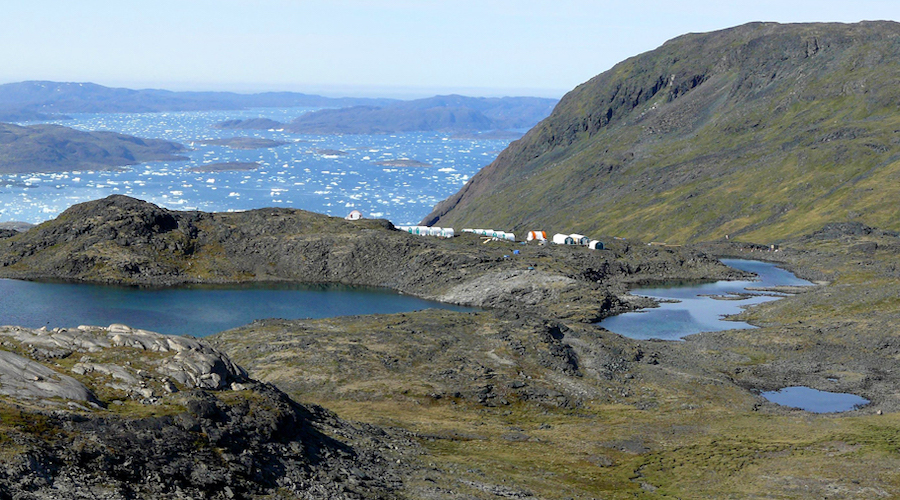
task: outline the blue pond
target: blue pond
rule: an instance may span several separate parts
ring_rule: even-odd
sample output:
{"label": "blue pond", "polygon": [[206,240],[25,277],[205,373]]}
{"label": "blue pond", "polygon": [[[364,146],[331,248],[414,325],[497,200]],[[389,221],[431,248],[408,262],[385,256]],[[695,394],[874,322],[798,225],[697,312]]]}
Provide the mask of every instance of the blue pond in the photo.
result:
{"label": "blue pond", "polygon": [[166,334],[182,334],[204,336],[266,318],[319,318],[347,315],[406,312],[431,308],[466,310],[472,309],[429,301],[377,288],[352,287],[337,285],[261,284],[220,286],[200,285],[155,289],[68,283],[36,282],[0,279],[0,324],[30,327],[74,327],[80,325],[106,325],[118,323]]}
{"label": "blue pond", "polygon": [[827,392],[801,386],[785,387],[780,390],[760,393],[764,398],[777,404],[796,408],[815,413],[831,413],[849,411],[865,405],[870,402],[864,398],[853,394]]}
{"label": "blue pond", "polygon": [[749,323],[724,320],[724,316],[738,314],[747,306],[779,299],[777,296],[757,294],[737,300],[735,294],[747,294],[746,287],[796,286],[813,285],[808,281],[798,278],[791,273],[765,262],[737,259],[722,259],[723,263],[732,267],[757,274],[759,281],[720,281],[712,283],[682,283],[665,287],[635,289],[631,293],[668,301],[660,303],[660,307],[627,313],[605,319],[598,324],[613,332],[635,339],[649,339],[678,340],[688,335],[702,332],[754,328]]}

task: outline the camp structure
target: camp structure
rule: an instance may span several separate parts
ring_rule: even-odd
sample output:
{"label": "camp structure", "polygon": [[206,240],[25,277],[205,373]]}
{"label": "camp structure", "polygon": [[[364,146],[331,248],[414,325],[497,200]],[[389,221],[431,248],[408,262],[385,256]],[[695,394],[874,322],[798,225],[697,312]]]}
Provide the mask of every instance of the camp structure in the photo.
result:
{"label": "camp structure", "polygon": [[575,240],[569,235],[557,233],[553,236],[552,241],[554,244],[571,245],[575,245]]}
{"label": "camp structure", "polygon": [[360,220],[362,217],[362,213],[358,210],[353,210],[344,218],[347,220],[351,221]]}
{"label": "camp structure", "polygon": [[531,241],[535,240],[540,241],[547,241],[547,235],[545,231],[529,231],[526,237],[526,241]]}
{"label": "camp structure", "polygon": [[452,228],[448,228],[424,226],[396,226],[396,229],[412,234],[426,236],[433,236],[447,238],[451,238],[455,236],[455,230]]}
{"label": "camp structure", "polygon": [[472,233],[480,236],[502,240],[515,241],[515,234],[508,232],[490,229],[478,229],[464,228],[461,232],[468,233]]}
{"label": "camp structure", "polygon": [[588,243],[588,248],[598,250],[602,250],[605,248],[603,243],[601,241],[597,240],[591,240],[589,244]]}
{"label": "camp structure", "polygon": [[574,240],[574,244],[579,245],[587,246],[590,242],[590,238],[580,234],[570,234],[569,236]]}

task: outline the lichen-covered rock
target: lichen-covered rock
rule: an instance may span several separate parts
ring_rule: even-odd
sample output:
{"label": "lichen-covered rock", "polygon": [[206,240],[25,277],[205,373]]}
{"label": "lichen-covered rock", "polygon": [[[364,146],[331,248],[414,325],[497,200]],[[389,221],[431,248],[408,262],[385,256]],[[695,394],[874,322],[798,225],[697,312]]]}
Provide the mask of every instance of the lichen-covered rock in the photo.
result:
{"label": "lichen-covered rock", "polygon": [[568,277],[536,271],[519,270],[490,273],[454,286],[446,293],[437,298],[442,301],[484,307],[497,307],[534,306],[548,299],[558,298],[560,291],[576,285],[576,280]]}
{"label": "lichen-covered rock", "polygon": [[[320,499],[356,499],[397,498],[395,491],[402,485],[394,462],[383,457],[380,451],[392,448],[387,435],[358,429],[321,408],[301,406],[272,386],[254,383],[245,397],[224,401],[211,392],[197,389],[169,396],[180,412],[172,415],[132,417],[105,412],[73,413],[58,410],[28,414],[25,418],[40,424],[29,428],[3,428],[4,435],[17,443],[16,453],[0,453],[0,498],[50,500],[101,498],[110,500],[171,498],[176,499],[221,499],[266,497]],[[326,432],[367,444],[354,447],[329,437]],[[0,410],[9,411],[1,401]]]}
{"label": "lichen-covered rock", "polygon": [[96,402],[96,397],[87,387],[71,377],[59,373],[39,363],[7,351],[0,350],[0,395],[5,395],[20,399],[32,399],[63,398],[77,401]]}
{"label": "lichen-covered rock", "polygon": [[[153,394],[148,385],[170,385],[173,381],[188,389],[195,388],[218,390],[229,388],[233,383],[247,382],[248,376],[245,370],[231,361],[227,356],[198,340],[185,337],[163,335],[118,324],[113,324],[106,328],[87,326],[80,326],[75,329],[31,329],[19,327],[0,327],[0,339],[6,338],[15,341],[23,352],[29,353],[36,358],[47,359],[66,357],[75,353],[83,353],[86,357],[71,368],[71,373],[82,376],[101,375],[114,379],[107,386],[146,397]],[[103,353],[108,349],[122,359],[117,363],[103,363],[91,361],[91,354]],[[141,358],[143,352],[153,354],[141,363],[144,368],[132,367],[132,358]],[[48,368],[37,365],[55,376],[63,376]]]}
{"label": "lichen-covered rock", "polygon": [[[0,327],[0,498],[55,499],[99,498],[110,499],[203,498],[216,499],[249,498],[278,494],[307,499],[391,498],[401,483],[394,462],[380,455],[397,447],[384,442],[385,433],[358,429],[321,408],[302,406],[274,387],[249,379],[245,370],[205,342],[192,338],[168,336],[116,324],[105,327],[82,326],[72,329],[32,329],[12,326]],[[341,442],[330,436],[340,436],[351,442]]]}

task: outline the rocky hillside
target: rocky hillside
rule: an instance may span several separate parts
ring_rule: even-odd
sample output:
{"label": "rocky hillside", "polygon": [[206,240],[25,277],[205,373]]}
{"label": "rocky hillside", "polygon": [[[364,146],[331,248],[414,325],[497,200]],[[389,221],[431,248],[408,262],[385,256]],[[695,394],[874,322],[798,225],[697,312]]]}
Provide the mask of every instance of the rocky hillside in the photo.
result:
{"label": "rocky hillside", "polygon": [[[290,494],[292,498],[393,498],[400,483],[395,471],[398,467],[380,451],[389,452],[386,433],[354,427],[321,408],[300,405],[272,386],[251,380],[245,371],[220,352],[199,341],[112,325],[108,328],[82,326],[75,329],[34,330],[15,327],[0,327],[0,471],[0,498],[64,499],[81,498],[195,498],[228,499]],[[367,444],[355,447],[356,440]]]}
{"label": "rocky hillside", "polygon": [[482,307],[560,308],[559,314],[595,317],[617,305],[609,286],[623,293],[625,283],[643,280],[685,279],[733,276],[734,271],[708,256],[685,249],[652,247],[612,240],[607,251],[593,251],[583,247],[520,245],[497,242],[487,245],[473,234],[445,240],[399,232],[387,221],[368,219],[353,221],[292,209],[269,208],[237,213],[177,212],[125,196],[115,195],[104,199],[75,205],[54,220],[0,240],[0,277],[78,280],[123,284],[168,285],[192,282],[213,283],[286,280],[311,283],[338,283],[386,287],[423,297]]}
{"label": "rocky hillside", "polygon": [[832,221],[855,221],[889,229],[900,229],[900,207],[890,201],[900,196],[900,146],[896,134],[900,124],[896,109],[900,94],[900,23],[866,22],[858,24],[796,24],[753,23],[721,31],[680,36],[652,51],[627,59],[568,93],[549,116],[470,180],[459,192],[437,206],[424,222],[429,224],[536,229],[593,234],[610,234],[671,242],[706,240],[732,235],[748,241],[768,241],[807,232]]}
{"label": "rocky hillside", "polygon": [[57,125],[34,125],[26,127],[0,123],[0,174],[68,171],[75,170],[103,170],[152,161],[180,161],[189,159],[180,155],[186,149],[181,144],[157,139],[144,139],[112,132],[84,132]]}

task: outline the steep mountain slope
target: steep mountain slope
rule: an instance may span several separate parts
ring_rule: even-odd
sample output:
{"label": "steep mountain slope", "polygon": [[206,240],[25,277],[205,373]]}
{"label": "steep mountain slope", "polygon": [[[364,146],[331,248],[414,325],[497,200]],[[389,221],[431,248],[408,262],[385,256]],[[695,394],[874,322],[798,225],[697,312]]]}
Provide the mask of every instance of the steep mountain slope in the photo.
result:
{"label": "steep mountain slope", "polygon": [[855,221],[895,230],[900,226],[900,165],[900,113],[900,23],[866,22],[858,24],[797,24],[754,23],[716,32],[679,36],[655,50],[628,59],[569,92],[547,118],[470,180],[458,193],[438,205],[424,221],[429,224],[620,235],[672,242],[716,239],[728,234],[746,239],[771,240],[806,232],[830,221]]}

